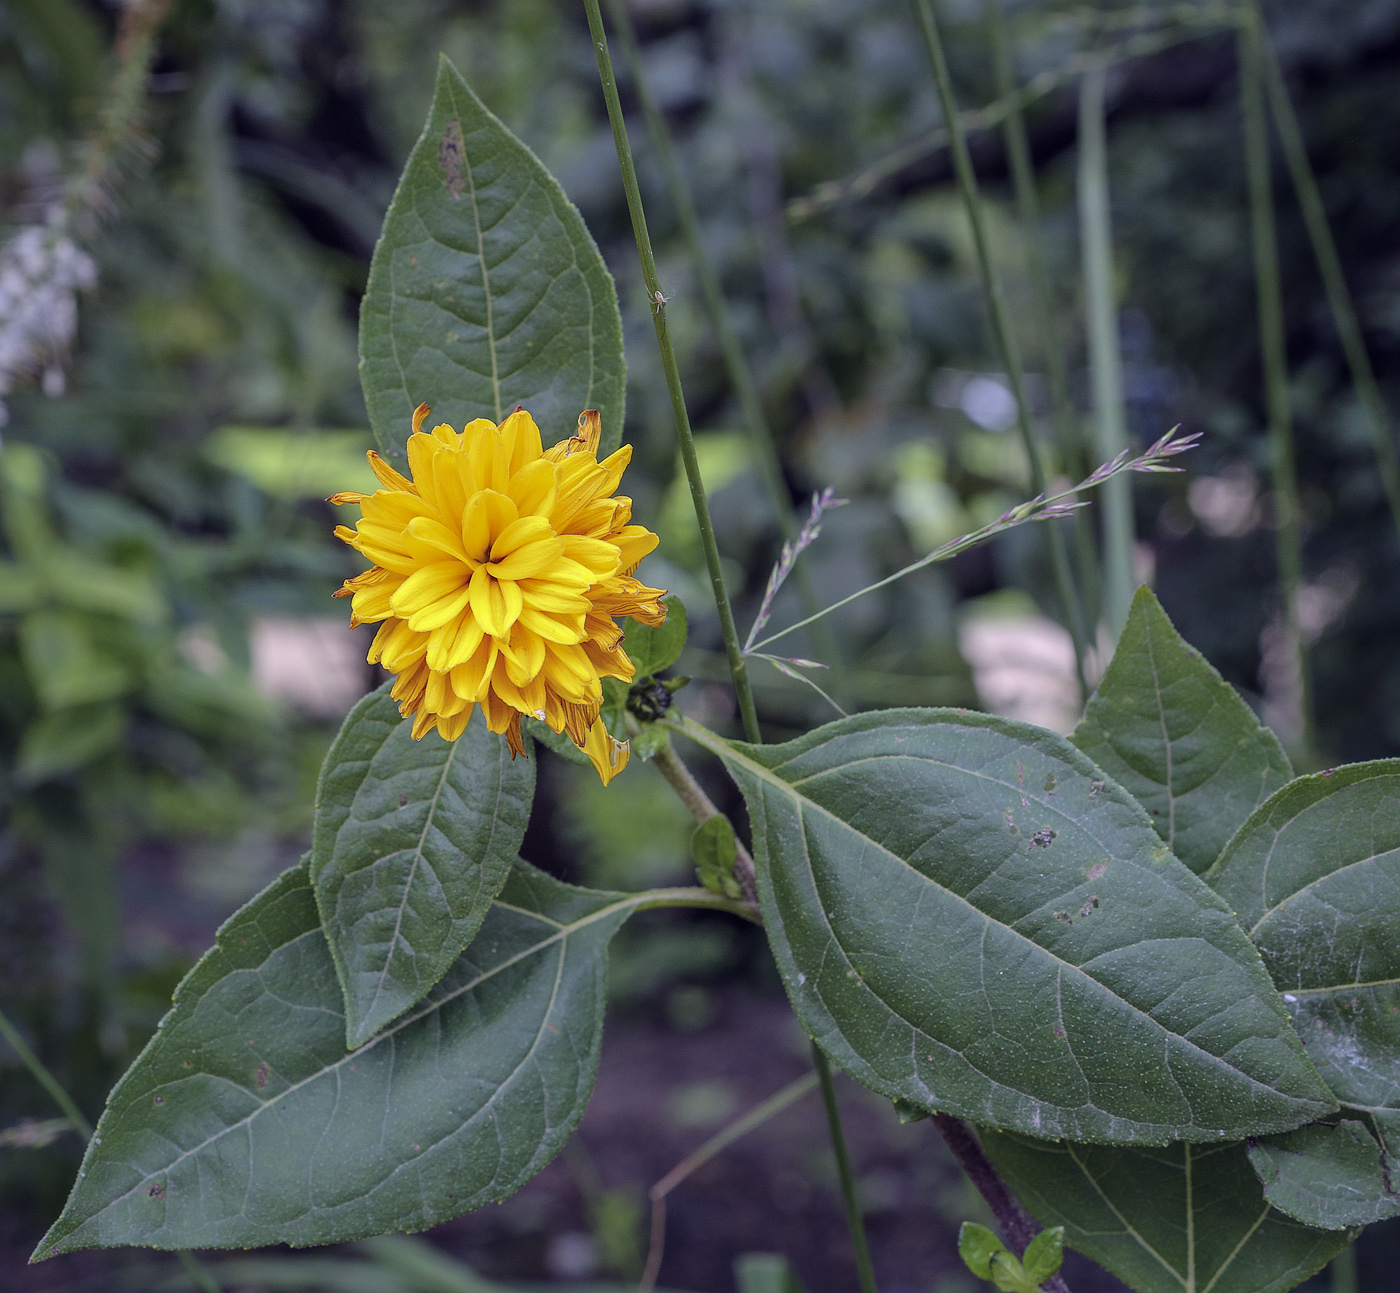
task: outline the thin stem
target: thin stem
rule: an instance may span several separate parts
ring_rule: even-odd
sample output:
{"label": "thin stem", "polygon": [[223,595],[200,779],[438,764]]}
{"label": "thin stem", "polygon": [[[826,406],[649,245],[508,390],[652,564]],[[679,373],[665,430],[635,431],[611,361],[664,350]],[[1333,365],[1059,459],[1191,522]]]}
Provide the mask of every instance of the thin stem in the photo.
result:
{"label": "thin stem", "polygon": [[700,1146],[651,1187],[649,1195],[652,1204],[651,1237],[646,1265],[640,1283],[642,1293],[654,1288],[664,1252],[667,1195],[697,1170],[733,1143],[784,1110],[811,1091],[818,1081],[817,1073],[809,1073],[791,1083],[727,1126]]}
{"label": "thin stem", "polygon": [[0,1034],[14,1051],[33,1077],[44,1089],[85,1139],[90,1139],[93,1134],[93,1126],[80,1110],[76,1103],[29,1046],[4,1013],[0,1010]]}
{"label": "thin stem", "polygon": [[[58,1106],[85,1140],[91,1141],[94,1134],[94,1127],[83,1114],[76,1103],[29,1046],[5,1014],[0,1010],[0,1035],[14,1051],[31,1074]],[[176,1256],[181,1265],[199,1287],[207,1293],[221,1293],[220,1286],[208,1270],[190,1252],[178,1251]]]}
{"label": "thin stem", "polygon": [[761,739],[756,710],[724,577],[675,356],[666,320],[666,298],[662,293],[600,9],[598,0],[584,0],[608,113],[669,393],[677,432],[726,651],[745,734],[753,742]]}
{"label": "thin stem", "polygon": [[1358,1278],[1354,1243],[1344,1248],[1328,1266],[1329,1282],[1329,1293],[1358,1293]]}
{"label": "thin stem", "polygon": [[1243,14],[1237,35],[1241,100],[1259,320],[1259,331],[1275,501],[1276,547],[1284,625],[1290,649],[1295,652],[1300,682],[1299,711],[1299,739],[1304,752],[1312,749],[1311,683],[1308,654],[1300,629],[1298,603],[1302,574],[1302,542],[1280,273],[1274,218],[1268,135],[1264,104],[1260,27],[1256,8]]}
{"label": "thin stem", "polygon": [[[758,471],[785,540],[794,540],[800,528],[784,476],[773,433],[764,410],[761,395],[730,315],[719,278],[706,252],[701,226],[690,187],[679,164],[669,126],[647,80],[641,52],[626,0],[608,0],[609,16],[616,31],[650,138],[666,183],[710,323],[719,342],[729,380],[738,403]],[[816,612],[819,602],[806,567],[793,571],[806,613]],[[813,635],[818,653],[832,666],[838,665],[837,646],[827,624]]]}
{"label": "thin stem", "polygon": [[1128,460],[1122,452],[1114,459],[1104,464],[1079,483],[1047,498],[1041,497],[1013,508],[996,521],[978,530],[950,541],[892,574],[829,605],[817,614],[772,634],[747,648],[750,655],[810,623],[812,619],[827,615],[857,599],[886,586],[929,564],[947,560],[985,541],[1020,525],[1064,514],[1063,509],[1070,506],[1065,500],[1131,471],[1157,472],[1179,470],[1164,464],[1164,458],[1180,453],[1194,446],[1196,435],[1173,441],[1173,433],[1169,433],[1141,455]]}
{"label": "thin stem", "polygon": [[[1046,477],[1025,394],[1018,345],[1009,325],[1000,281],[991,255],[989,239],[976,180],[954,97],[950,78],[930,0],[911,0],[918,19],[937,88],[949,137],[958,186],[971,228],[994,335],[1017,407],[1017,425],[1026,452],[1035,493],[1045,493]],[[1077,671],[1082,683],[1085,631],[1080,604],[1060,532],[1052,524],[1048,533],[1052,570],[1074,646]]]}
{"label": "thin stem", "polygon": [[[1097,456],[1108,458],[1128,448],[1114,273],[1105,127],[1105,68],[1100,64],[1085,75],[1080,89],[1078,194],[1089,354],[1095,419]],[[1115,642],[1126,621],[1134,592],[1133,546],[1134,523],[1131,487],[1127,478],[1105,485],[1103,505],[1103,539],[1104,567],[1102,619],[1111,641]]]}
{"label": "thin stem", "polygon": [[[1002,122],[1012,110],[1024,108],[1081,76],[1086,69],[1103,59],[1113,63],[1144,57],[1208,33],[1171,31],[1143,34],[1115,44],[1105,50],[1076,54],[1061,64],[1040,73],[1009,98],[1001,98],[983,108],[964,110],[957,119],[966,134],[989,129]],[[796,222],[808,219],[844,202],[867,198],[880,184],[911,164],[933,155],[949,145],[950,133],[946,126],[939,126],[845,179],[826,181],[807,194],[793,199],[786,205],[789,219]],[[1225,25],[1223,18],[1213,25]]]}
{"label": "thin stem", "polygon": [[1260,51],[1271,109],[1332,312],[1336,328],[1357,394],[1368,421],[1382,483],[1396,528],[1400,532],[1400,464],[1385,403],[1377,383],[1358,318],[1296,114],[1271,41],[1256,8]]}
{"label": "thin stem", "polygon": [[848,1226],[854,1243],[857,1271],[862,1293],[877,1293],[877,1289],[851,1164],[829,1062],[814,1040],[811,1045],[815,1068],[821,1087],[841,1188]]}
{"label": "thin stem", "polygon": [[[1009,1246],[1019,1258],[1040,1229],[1001,1177],[985,1153],[972,1128],[967,1122],[943,1113],[933,1114],[932,1120],[944,1138],[949,1148],[988,1204]],[[1041,1286],[1053,1293],[1070,1293],[1064,1278],[1057,1274]]]}
{"label": "thin stem", "polygon": [[208,1268],[188,1251],[177,1250],[176,1254],[177,1260],[196,1286],[205,1293],[221,1293],[221,1287]]}
{"label": "thin stem", "polygon": [[[676,793],[699,825],[711,818],[722,815],[684,763],[676,754],[668,735],[664,742],[652,757],[653,764]],[[735,876],[754,917],[758,911],[756,874],[752,857],[736,835]]]}
{"label": "thin stem", "polygon": [[[995,67],[998,100],[1011,105],[1002,128],[1014,186],[1032,301],[1032,327],[1041,342],[1061,463],[1072,479],[1082,478],[1089,470],[1089,460],[1070,396],[1065,350],[1040,241],[1041,210],[1024,113],[1016,91],[1015,76],[1000,0],[983,0]],[[1076,514],[1072,522],[1081,586],[1085,589],[1090,623],[1100,596],[1098,560],[1087,515]]]}

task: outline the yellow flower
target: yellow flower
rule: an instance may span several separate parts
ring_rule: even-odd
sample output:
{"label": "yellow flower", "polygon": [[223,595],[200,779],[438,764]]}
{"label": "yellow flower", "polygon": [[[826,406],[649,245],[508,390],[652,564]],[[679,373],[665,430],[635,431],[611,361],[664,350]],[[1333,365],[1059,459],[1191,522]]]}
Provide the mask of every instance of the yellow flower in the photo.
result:
{"label": "yellow flower", "polygon": [[443,424],[424,434],[428,405],[417,408],[408,444],[409,480],[371,450],[370,465],[384,488],[370,494],[339,492],[331,503],[359,503],[363,515],[354,529],[339,525],[335,534],[374,563],[371,569],[345,582],[335,596],[352,596],[352,622],[381,624],[367,657],[397,675],[392,691],[417,740],[435,727],[446,740],[458,739],[478,704],[491,731],[505,734],[513,755],[522,753],[521,716],[534,716],[568,736],[589,755],[605,785],[626,765],[628,747],[610,737],[599,718],[604,676],[630,681],[635,673],[615,618],[629,616],[652,626],[664,621],[663,591],[646,587],[631,576],[640,560],[657,545],[656,535],[630,521],[631,499],[613,495],[632,454],[626,446],[599,463],[600,418],[592,409],[579,416],[578,434],[545,451],[534,419],[520,407],[499,425],[480,418],[459,432]]}

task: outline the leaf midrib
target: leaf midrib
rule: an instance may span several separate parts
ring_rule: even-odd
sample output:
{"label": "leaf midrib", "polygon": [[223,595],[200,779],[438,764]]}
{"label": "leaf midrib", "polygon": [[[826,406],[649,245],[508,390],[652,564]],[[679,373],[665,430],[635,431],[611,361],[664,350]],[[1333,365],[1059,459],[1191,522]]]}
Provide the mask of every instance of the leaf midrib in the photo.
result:
{"label": "leaf midrib", "polygon": [[461,158],[468,182],[477,246],[477,261],[482,282],[486,313],[485,327],[491,366],[491,380],[496,422],[503,421],[503,415],[494,324],[493,298],[490,287],[476,186],[462,125],[462,112],[458,103],[456,86],[449,81],[449,91],[459,136],[462,140]]}
{"label": "leaf midrib", "polygon": [[[435,817],[438,803],[459,749],[459,742],[453,742],[440,771],[418,841],[415,847],[409,875],[404,882],[395,915],[395,922],[385,958],[377,976],[374,995],[363,1011],[361,1022],[370,1016],[377,1005],[389,975],[389,969],[395,959],[405,910],[418,868],[424,857],[425,843]],[[391,739],[397,728],[391,728],[384,745]],[[353,816],[353,800],[348,820],[359,821]],[[372,761],[366,773],[366,781],[372,774]],[[500,783],[498,779],[497,801],[500,797]]]}
{"label": "leaf midrib", "polygon": [[[241,1118],[223,1127],[204,1141],[184,1152],[154,1172],[148,1172],[129,1190],[108,1200],[100,1211],[92,1214],[79,1225],[85,1225],[97,1216],[131,1196],[153,1177],[171,1172],[186,1160],[229,1134],[242,1128],[295,1092],[335,1071],[376,1047],[410,1024],[435,1012],[448,1003],[508,968],[614,913],[647,900],[648,895],[640,893],[612,903],[568,925],[560,926],[549,936],[512,956],[449,993],[431,1002],[423,1009],[406,1015],[359,1047],[288,1087]],[[318,937],[322,931],[317,926],[268,950],[267,958],[306,939]],[[216,1074],[192,1074],[170,1082],[161,1083],[154,1089],[159,1090],[199,1078],[218,1078]],[[512,910],[540,920],[539,914],[503,903]],[[541,1035],[538,1030],[531,1051]],[[150,1092],[141,1092],[143,1098]]]}
{"label": "leaf midrib", "polygon": [[[934,880],[892,851],[822,805],[797,793],[794,783],[787,782],[771,770],[715,737],[709,748],[724,760],[741,764],[764,781],[790,796],[800,804],[808,805],[911,871],[926,883],[932,885],[964,905],[987,922],[996,924],[1030,947],[1089,982],[1111,999],[1147,1021],[1166,1036],[1176,1038],[1195,1052],[1237,1074],[1251,1085],[1280,1097],[1300,1103],[1316,1103],[1269,1086],[1232,1064],[1223,1057],[1207,1051],[1184,1034],[1173,1032],[1148,1012],[1128,1001],[1080,967],[1057,956],[1050,950],[971,903],[968,899]],[[1021,794],[1026,794],[1008,782],[926,756],[915,756],[903,752],[864,757],[802,778],[805,782],[865,761],[906,759],[950,769]],[[1043,808],[1074,824],[1099,843],[1086,826],[1037,798]],[[1131,944],[1115,950],[1126,950]]]}

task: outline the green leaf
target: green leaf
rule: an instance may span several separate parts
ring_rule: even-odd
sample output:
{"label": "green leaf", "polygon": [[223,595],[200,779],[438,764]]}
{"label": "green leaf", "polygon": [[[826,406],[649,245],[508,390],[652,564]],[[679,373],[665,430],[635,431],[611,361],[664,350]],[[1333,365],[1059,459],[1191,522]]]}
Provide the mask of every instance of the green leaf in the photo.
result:
{"label": "green leaf", "polygon": [[624,646],[636,669],[637,679],[658,674],[673,664],[679,657],[685,645],[687,633],[687,615],[684,605],[677,596],[671,595],[663,600],[667,610],[666,620],[659,626],[653,627],[632,620],[626,624]]}
{"label": "green leaf", "polygon": [[1160,835],[1183,863],[1199,874],[1215,861],[1225,843],[1255,808],[1291,778],[1292,770],[1280,743],[1202,655],[1180,637],[1149,588],[1140,588],[1108,669],[1071,740],[1146,807]]}
{"label": "green leaf", "polygon": [[721,757],[743,791],[753,826],[762,914],[788,992],[803,1026],[838,1064],[881,1095],[1032,1134],[1102,1141],[1161,1143],[1285,1131],[1334,1108],[1251,944],[1224,903],[1170,854],[1135,801],[1062,737],[1024,723],[957,710],[897,710],[851,716],[782,746],[735,746],[691,724],[684,728]]}
{"label": "green leaf", "polygon": [[1061,1268],[1063,1260],[1064,1234],[1063,1226],[1040,1231],[1031,1241],[1022,1257],[1022,1263],[1026,1273],[1032,1284],[1038,1286],[1053,1277]]}
{"label": "green leaf", "polygon": [[623,343],[615,286],[580,215],[539,160],[480,101],[445,56],[439,66],[432,109],[398,184],[372,262],[360,322],[361,378],[372,428],[384,454],[403,469],[412,412],[421,401],[432,405],[434,421],[459,427],[480,416],[499,422],[519,403],[535,416],[547,444],[574,434],[580,412],[595,407],[602,415],[602,447],[609,452],[620,442],[625,394]]}
{"label": "green leaf", "polygon": [[1247,1152],[1270,1204],[1307,1225],[1328,1229],[1343,1229],[1400,1216],[1400,1194],[1391,1188],[1390,1173],[1400,1179],[1400,1162],[1386,1154],[1361,1122],[1346,1120],[1334,1126],[1315,1125],[1253,1143]]}
{"label": "green leaf", "polygon": [[133,688],[136,680],[129,666],[107,650],[103,639],[110,636],[110,629],[93,617],[66,610],[40,610],[24,616],[19,625],[19,641],[26,669],[43,707],[55,710],[112,700]]}
{"label": "green leaf", "polygon": [[1242,1144],[1204,1145],[1176,1144],[1161,1148],[1129,1148],[1039,1141],[1013,1134],[981,1131],[982,1143],[999,1171],[1041,1224],[1065,1227],[1064,1243],[1098,1262],[1141,1293],[1281,1293],[1317,1271],[1350,1242],[1351,1234],[1302,1226],[1268,1205]]}
{"label": "green leaf", "polygon": [[158,1032],[113,1091],[63,1213],[39,1246],[36,1259],[92,1246],[139,1245],[160,1248],[327,1244],[395,1231],[417,1231],[510,1195],[552,1158],[580,1120],[596,1075],[604,1005],[606,944],[641,899],[574,888],[519,862],[476,939],[420,1007],[354,1051],[345,1052],[341,997],[305,865],[287,872],[225,924],[211,949],[184,980]]}
{"label": "green leaf", "polygon": [[964,1222],[960,1228],[958,1246],[960,1256],[970,1271],[979,1279],[991,1280],[991,1261],[999,1253],[1005,1251],[1005,1245],[990,1229],[977,1223]]}
{"label": "green leaf", "polygon": [[487,730],[483,715],[476,713],[457,742],[445,742],[435,731],[412,741],[410,720],[402,720],[386,684],[356,704],[327,755],[318,787],[310,870],[323,923],[346,1002],[346,1045],[356,1046],[424,997],[471,941],[512,866],[527,825],[534,789],[534,764],[528,758],[512,759],[503,738]]}
{"label": "green leaf", "polygon": [[23,782],[33,784],[73,771],[117,747],[121,742],[126,727],[127,713],[121,705],[112,702],[58,711],[38,718],[26,728],[19,747],[16,775]]}
{"label": "green leaf", "polygon": [[1344,1108],[1373,1118],[1392,1154],[1400,1154],[1400,937],[1400,759],[1346,766],[1295,780],[1260,807],[1238,831],[1206,878],[1235,910],[1258,947],[1312,1059]]}
{"label": "green leaf", "polygon": [[701,884],[712,892],[736,899],[743,895],[735,875],[735,866],[737,858],[737,844],[732,826],[724,815],[714,815],[698,825],[692,835],[691,846]]}
{"label": "green leaf", "polygon": [[523,721],[522,726],[525,733],[544,746],[567,761],[584,766],[592,766],[588,757],[568,736],[565,732],[554,732],[543,721],[527,716]]}

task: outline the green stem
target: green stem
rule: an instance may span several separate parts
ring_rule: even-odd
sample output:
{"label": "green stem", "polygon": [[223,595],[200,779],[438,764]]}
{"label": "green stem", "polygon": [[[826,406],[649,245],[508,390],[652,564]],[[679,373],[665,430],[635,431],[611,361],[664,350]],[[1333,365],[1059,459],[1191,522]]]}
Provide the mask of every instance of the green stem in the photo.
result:
{"label": "green stem", "polygon": [[[1038,495],[1046,491],[1046,476],[1023,388],[1023,376],[1018,346],[1008,320],[1001,285],[993,260],[978,188],[930,0],[912,0],[934,76],[951,147],[958,187],[970,224],[996,344],[999,349],[1017,407],[1017,425],[1027,455],[1033,489]],[[1053,524],[1048,531],[1051,561],[1056,583],[1073,643],[1079,677],[1084,678],[1085,625],[1061,534]]]}
{"label": "green stem", "polygon": [[814,1072],[796,1080],[724,1128],[679,1163],[650,1189],[649,1196],[652,1204],[651,1237],[647,1259],[639,1287],[642,1293],[648,1293],[655,1285],[664,1251],[666,1210],[666,1197],[689,1176],[729,1146],[806,1095],[819,1080]]}
{"label": "green stem", "polygon": [[[1113,262],[1104,108],[1105,68],[1100,64],[1085,74],[1080,90],[1078,194],[1089,351],[1095,418],[1097,455],[1107,458],[1128,448]],[[1115,643],[1127,619],[1135,584],[1133,564],[1134,515],[1130,481],[1121,478],[1105,484],[1103,507],[1104,582],[1102,600],[1102,620]]]}
{"label": "green stem", "polygon": [[[1074,479],[1084,478],[1090,466],[1070,394],[1065,350],[1040,241],[1041,211],[1024,113],[1018,95],[1000,0],[983,0],[995,66],[998,101],[1011,104],[1002,128],[1014,187],[1032,297],[1033,331],[1039,337],[1048,380],[1056,438],[1064,470]],[[1089,623],[1094,620],[1100,575],[1088,515],[1077,512],[1072,524],[1081,585],[1086,590]]]}
{"label": "green stem", "polygon": [[0,1034],[13,1050],[30,1073],[49,1095],[85,1139],[90,1139],[93,1134],[93,1127],[72,1098],[28,1045],[4,1013],[0,1010]]}
{"label": "green stem", "polygon": [[[727,373],[741,412],[759,474],[785,539],[795,539],[799,526],[784,477],[774,435],[764,411],[761,395],[730,317],[720,280],[705,250],[701,227],[693,196],[679,164],[669,126],[647,80],[637,37],[626,0],[608,0],[609,16],[618,35],[636,95],[671,198],[712,328],[718,338]],[[800,563],[792,573],[806,612],[811,615],[820,607],[807,568]],[[834,668],[838,663],[836,643],[827,624],[812,634],[819,655]]]}
{"label": "green stem", "polygon": [[[26,1042],[5,1014],[0,1010],[0,1035],[15,1052],[33,1077],[45,1090],[84,1138],[90,1141],[94,1134],[94,1129],[65,1088],[61,1085]],[[190,1253],[182,1251],[176,1253],[177,1259],[198,1287],[208,1293],[220,1293],[220,1287],[208,1270]]]}
{"label": "green stem", "polygon": [[811,1049],[826,1112],[848,1225],[854,1243],[857,1271],[862,1293],[877,1293],[877,1289],[852,1169],[829,1063],[821,1048],[813,1040]]}
{"label": "green stem", "polygon": [[1297,484],[1280,273],[1274,218],[1268,135],[1264,103],[1260,29],[1256,10],[1243,14],[1237,36],[1242,111],[1258,309],[1261,358],[1264,378],[1276,517],[1276,546],[1285,631],[1290,649],[1296,653],[1300,682],[1300,742],[1304,752],[1312,749],[1311,685],[1308,655],[1299,627],[1298,598],[1302,575],[1301,519]]}
{"label": "green stem", "polygon": [[1358,1293],[1358,1282],[1355,1246],[1351,1243],[1336,1256],[1327,1268],[1330,1277],[1329,1293]]}
{"label": "green stem", "polygon": [[669,393],[676,427],[726,651],[745,734],[749,740],[758,742],[761,735],[746,665],[725,584],[719,552],[702,479],[677,363],[666,320],[666,298],[662,293],[598,0],[584,0],[608,113]]}
{"label": "green stem", "polygon": [[1369,425],[1381,478],[1395,526],[1400,533],[1400,464],[1384,399],[1377,383],[1358,318],[1296,114],[1263,21],[1256,6],[1253,20],[1258,24],[1259,44],[1269,101],[1340,340],[1356,391]]}

